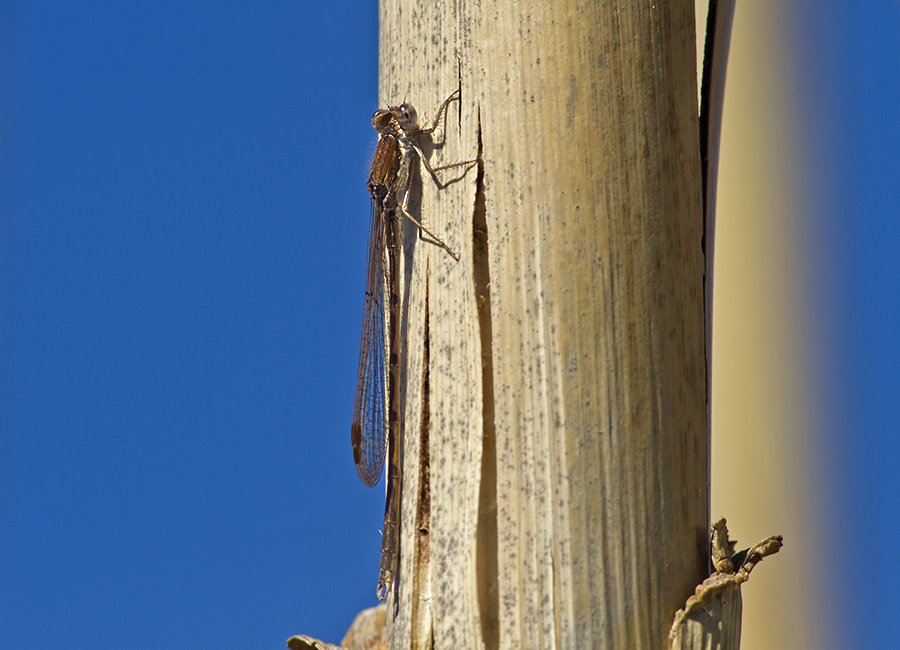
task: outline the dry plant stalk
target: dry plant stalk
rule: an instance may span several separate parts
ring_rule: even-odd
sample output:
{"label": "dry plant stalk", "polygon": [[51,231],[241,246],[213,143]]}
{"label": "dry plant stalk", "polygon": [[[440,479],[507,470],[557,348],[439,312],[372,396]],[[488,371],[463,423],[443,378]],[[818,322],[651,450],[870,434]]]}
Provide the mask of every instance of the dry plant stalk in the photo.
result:
{"label": "dry plant stalk", "polygon": [[411,101],[426,120],[452,90],[461,88],[461,102],[450,109],[441,147],[430,153],[432,166],[478,157],[477,169],[443,190],[423,176],[410,210],[462,257],[460,261],[420,241],[414,227],[404,226],[402,459],[401,545],[397,589],[388,599],[390,647],[664,647],[673,615],[708,571],[706,388],[704,345],[702,217],[693,3],[682,0],[653,6],[636,3],[409,3],[387,0],[381,4],[381,104]]}

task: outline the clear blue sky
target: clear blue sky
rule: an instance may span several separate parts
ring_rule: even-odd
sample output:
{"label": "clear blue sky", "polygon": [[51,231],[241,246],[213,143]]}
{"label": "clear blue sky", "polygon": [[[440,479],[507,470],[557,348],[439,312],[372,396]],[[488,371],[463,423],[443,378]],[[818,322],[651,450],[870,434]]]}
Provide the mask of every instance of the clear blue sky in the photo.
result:
{"label": "clear blue sky", "polygon": [[819,368],[825,372],[821,421],[828,429],[822,439],[827,448],[808,450],[815,459],[827,458],[828,493],[820,507],[830,514],[831,535],[817,548],[803,550],[820,558],[821,570],[835,579],[834,609],[824,615],[846,624],[835,648],[894,648],[900,635],[900,601],[896,594],[900,568],[893,558],[893,544],[900,536],[900,1],[874,0],[868,2],[799,0],[792,13],[800,36],[795,64],[804,72],[798,92],[806,94],[805,136],[814,146],[807,154],[813,163],[808,172],[816,183],[817,230],[809,233],[815,258],[811,270],[819,291],[821,340]]}
{"label": "clear blue sky", "polygon": [[356,611],[374,603],[384,491],[363,486],[352,464],[349,430],[361,322],[369,203],[365,187],[374,134],[369,120],[377,105],[377,4],[373,2],[28,2],[3,2],[0,15],[2,143],[0,274],[2,392],[0,396],[0,648],[36,648],[61,643],[70,648],[280,648],[291,634],[303,632],[338,642]]}
{"label": "clear blue sky", "polygon": [[[279,648],[295,632],[338,642],[356,611],[374,603],[384,491],[363,487],[352,464],[349,429],[362,309],[368,199],[364,186],[375,137],[368,121],[377,104],[377,6],[375,2],[32,2],[0,3],[0,503],[0,647],[5,648]],[[884,599],[900,580],[890,543],[900,535],[897,507],[900,466],[900,166],[900,74],[898,2],[851,3],[847,0],[816,16],[822,32],[799,45],[825,53],[810,91],[827,97],[833,112],[816,117],[810,128],[839,129],[830,163],[841,185],[827,188],[820,260],[829,273],[823,321],[840,348],[832,367],[836,428],[828,452],[841,462],[834,479],[848,497],[838,513],[847,530],[866,531],[858,562],[836,559],[846,589],[861,589],[873,563],[883,571]],[[887,601],[882,626],[896,619],[896,601]],[[882,544],[871,540],[877,517]]]}

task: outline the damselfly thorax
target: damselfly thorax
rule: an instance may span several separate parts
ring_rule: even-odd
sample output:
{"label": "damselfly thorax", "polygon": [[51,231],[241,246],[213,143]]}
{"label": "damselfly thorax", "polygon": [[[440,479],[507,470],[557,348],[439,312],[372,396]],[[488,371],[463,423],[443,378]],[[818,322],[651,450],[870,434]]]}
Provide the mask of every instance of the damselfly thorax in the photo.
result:
{"label": "damselfly thorax", "polygon": [[437,245],[444,249],[458,261],[458,256],[439,238],[432,233],[407,211],[413,165],[417,162],[421,163],[441,190],[447,185],[437,177],[437,172],[458,167],[474,165],[475,161],[466,161],[433,168],[417,143],[417,138],[433,134],[448,104],[460,95],[457,90],[443,102],[431,126],[426,128],[420,127],[416,109],[410,104],[405,102],[397,106],[377,110],[372,117],[373,128],[379,133],[379,141],[373,161],[369,178],[368,186],[373,202],[385,210],[399,208],[400,212],[412,222]]}

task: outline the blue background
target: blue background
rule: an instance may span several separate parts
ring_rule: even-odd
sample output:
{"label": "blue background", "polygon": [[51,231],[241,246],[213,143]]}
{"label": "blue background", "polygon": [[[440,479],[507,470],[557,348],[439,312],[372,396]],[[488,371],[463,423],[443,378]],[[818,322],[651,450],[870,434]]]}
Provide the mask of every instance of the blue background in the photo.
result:
{"label": "blue background", "polygon": [[[34,648],[61,643],[67,648],[281,647],[291,634],[305,633],[337,643],[357,611],[374,603],[384,491],[363,487],[351,461],[349,433],[362,307],[369,201],[364,186],[375,137],[368,121],[377,104],[377,3],[29,2],[0,4],[0,521],[0,648]],[[872,635],[862,647],[886,647],[900,635],[894,589],[900,578],[889,541],[900,537],[898,474],[900,470],[900,118],[900,4],[843,2],[797,14],[798,58],[808,67],[810,100],[821,106],[806,127],[825,142],[821,194],[822,220],[812,265],[820,277],[829,416],[834,425],[826,442],[839,501],[828,504],[840,543],[817,551],[831,556],[842,591],[869,594],[847,613],[848,625],[869,621]],[[857,538],[877,532],[884,546]],[[867,579],[874,562],[881,579]]]}
{"label": "blue background", "polygon": [[800,0],[791,16],[798,36],[794,63],[802,73],[801,87],[796,89],[804,103],[803,122],[814,195],[809,268],[816,279],[819,327],[821,399],[819,420],[828,427],[823,436],[824,449],[809,450],[812,456],[826,459],[824,474],[828,485],[815,506],[826,513],[830,535],[816,548],[803,550],[816,556],[822,572],[834,579],[831,608],[821,613],[823,621],[837,625],[834,648],[893,648],[900,637],[900,603],[895,586],[900,580],[900,564],[891,560],[893,542],[900,537],[900,2],[889,0],[862,2]]}
{"label": "blue background", "polygon": [[285,2],[17,2],[2,4],[2,194],[0,232],[0,363],[3,369],[0,408],[0,648],[35,648],[60,643],[70,648],[279,647],[295,632],[338,642],[357,611],[374,603],[384,492],[363,486],[352,463],[349,429],[361,324],[369,201],[365,186],[375,137],[369,121],[377,105],[377,5]]}

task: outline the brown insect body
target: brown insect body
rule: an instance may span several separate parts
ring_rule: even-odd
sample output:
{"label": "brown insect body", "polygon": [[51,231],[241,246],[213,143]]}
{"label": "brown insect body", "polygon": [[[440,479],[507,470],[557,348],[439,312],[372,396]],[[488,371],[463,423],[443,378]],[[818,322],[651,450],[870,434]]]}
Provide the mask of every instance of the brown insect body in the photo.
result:
{"label": "brown insect body", "polygon": [[351,436],[354,458],[361,480],[369,487],[378,484],[387,456],[387,488],[382,547],[377,594],[382,601],[393,585],[399,561],[400,465],[399,386],[400,331],[399,322],[400,314],[401,214],[414,223],[430,242],[444,249],[457,261],[459,257],[409,213],[406,205],[413,162],[417,160],[426,168],[439,187],[444,187],[434,172],[462,166],[470,167],[477,161],[470,161],[432,168],[415,142],[415,137],[433,133],[448,103],[459,94],[457,90],[443,103],[432,127],[420,129],[415,108],[407,103],[376,111],[372,119],[373,128],[379,133],[379,140],[373,160],[367,186],[372,198],[372,213],[370,225],[365,307]]}

